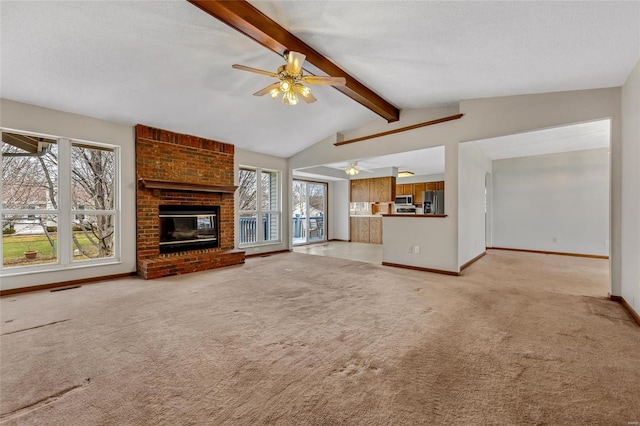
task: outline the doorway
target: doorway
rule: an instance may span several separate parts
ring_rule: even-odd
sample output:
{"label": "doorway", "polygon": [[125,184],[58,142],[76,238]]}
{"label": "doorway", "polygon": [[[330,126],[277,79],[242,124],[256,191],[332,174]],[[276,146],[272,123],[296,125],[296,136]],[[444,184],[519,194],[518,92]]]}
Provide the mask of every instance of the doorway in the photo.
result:
{"label": "doorway", "polygon": [[327,211],[327,183],[315,182],[294,179],[292,185],[292,207],[293,245],[299,245],[326,241]]}

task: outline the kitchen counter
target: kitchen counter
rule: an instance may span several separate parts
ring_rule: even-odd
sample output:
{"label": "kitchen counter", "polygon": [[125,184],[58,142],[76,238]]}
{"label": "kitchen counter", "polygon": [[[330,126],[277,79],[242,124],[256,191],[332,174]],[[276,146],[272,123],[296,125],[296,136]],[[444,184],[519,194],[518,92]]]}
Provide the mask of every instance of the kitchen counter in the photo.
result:
{"label": "kitchen counter", "polygon": [[372,218],[376,218],[380,217],[380,218],[384,215],[378,214],[351,214],[350,217],[355,217]]}

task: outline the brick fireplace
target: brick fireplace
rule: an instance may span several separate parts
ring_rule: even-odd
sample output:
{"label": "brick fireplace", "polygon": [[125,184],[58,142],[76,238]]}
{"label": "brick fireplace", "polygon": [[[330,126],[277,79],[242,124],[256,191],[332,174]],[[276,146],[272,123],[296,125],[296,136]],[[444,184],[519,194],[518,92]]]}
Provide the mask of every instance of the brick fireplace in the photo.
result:
{"label": "brick fireplace", "polygon": [[[234,249],[234,145],[176,133],[137,124],[136,129],[137,211],[137,269],[140,276],[149,279],[210,269],[244,263],[245,252]],[[173,218],[169,223],[165,218],[161,226],[161,216]],[[184,244],[184,251],[178,243],[190,241],[194,244]],[[210,244],[204,244],[205,240],[215,242]],[[192,229],[182,229],[189,225]],[[161,238],[164,245],[161,251]]]}

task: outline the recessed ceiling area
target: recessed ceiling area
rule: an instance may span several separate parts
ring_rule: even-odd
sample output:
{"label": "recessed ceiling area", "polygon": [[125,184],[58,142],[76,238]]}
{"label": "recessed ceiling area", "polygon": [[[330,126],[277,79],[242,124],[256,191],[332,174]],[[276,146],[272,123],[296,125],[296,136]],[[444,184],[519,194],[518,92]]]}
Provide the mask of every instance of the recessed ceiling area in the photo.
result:
{"label": "recessed ceiling area", "polygon": [[401,171],[407,170],[412,172],[416,175],[428,175],[444,173],[445,161],[445,150],[444,146],[439,146],[435,147],[398,153],[376,157],[366,158],[360,158],[345,162],[332,163],[322,165],[328,168],[344,171],[352,162],[357,162],[357,166],[361,169],[361,174],[366,176],[367,171],[374,171],[377,169],[389,168],[394,167]]}
{"label": "recessed ceiling area", "polygon": [[[467,142],[475,144],[481,148],[487,157],[493,160],[551,154],[592,149],[608,148],[610,144],[610,119],[581,123],[486,139]],[[314,167],[294,171],[295,176],[319,179],[338,180],[350,179],[343,171],[355,161],[361,170],[359,177],[367,177],[367,172],[373,172],[377,170],[395,168],[399,171],[407,170],[412,172],[416,175],[426,175],[443,174],[445,170],[445,154],[444,145],[431,148],[368,158],[359,158],[342,162],[325,164]]]}
{"label": "recessed ceiling area", "polygon": [[493,160],[549,154],[601,148],[608,148],[610,144],[610,120],[607,119],[558,127],[487,139],[472,141],[481,148],[487,157]]}

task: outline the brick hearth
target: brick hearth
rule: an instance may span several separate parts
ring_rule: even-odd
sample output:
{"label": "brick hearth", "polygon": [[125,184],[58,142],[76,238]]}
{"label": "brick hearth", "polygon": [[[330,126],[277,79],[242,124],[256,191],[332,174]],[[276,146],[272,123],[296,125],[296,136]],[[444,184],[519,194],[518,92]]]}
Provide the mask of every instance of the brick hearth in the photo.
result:
{"label": "brick hearth", "polygon": [[[192,136],[175,133],[142,125],[136,125],[136,166],[138,179],[137,196],[137,273],[146,279],[205,270],[244,263],[245,251],[234,250],[234,145]],[[159,254],[159,208],[160,204],[171,205],[220,206],[219,248],[214,248],[167,254]]]}

